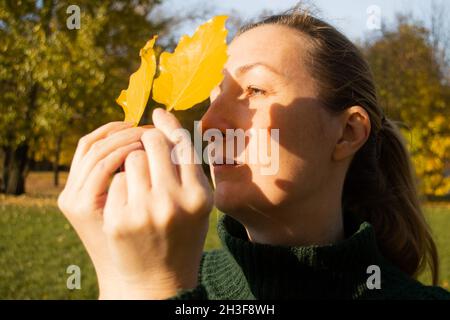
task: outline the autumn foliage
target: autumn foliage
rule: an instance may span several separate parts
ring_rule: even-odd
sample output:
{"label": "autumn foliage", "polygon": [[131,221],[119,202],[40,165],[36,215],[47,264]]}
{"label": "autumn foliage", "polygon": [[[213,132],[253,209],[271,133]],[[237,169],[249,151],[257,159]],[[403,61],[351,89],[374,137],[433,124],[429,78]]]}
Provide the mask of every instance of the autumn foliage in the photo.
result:
{"label": "autumn foliage", "polygon": [[439,59],[440,48],[430,43],[430,32],[422,26],[415,24],[403,17],[399,19],[396,29],[384,32],[382,36],[371,43],[366,44],[365,52],[374,73],[381,105],[389,117],[399,122],[408,145],[419,181],[419,187],[423,195],[430,196],[442,196],[450,194],[450,84],[448,76],[448,65]]}

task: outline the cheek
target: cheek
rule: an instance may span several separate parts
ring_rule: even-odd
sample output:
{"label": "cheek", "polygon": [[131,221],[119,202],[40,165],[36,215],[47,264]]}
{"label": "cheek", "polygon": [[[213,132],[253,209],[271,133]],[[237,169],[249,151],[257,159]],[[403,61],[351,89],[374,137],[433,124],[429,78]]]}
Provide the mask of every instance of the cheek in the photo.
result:
{"label": "cheek", "polygon": [[[252,176],[252,182],[256,185],[262,196],[257,202],[261,205],[271,207],[276,207],[292,200],[298,199],[312,183],[311,180],[315,178],[314,173],[314,168],[312,168],[309,161],[300,158],[284,148],[280,147],[276,174],[262,174],[263,166],[251,166]],[[271,160],[276,161],[273,157]]]}
{"label": "cheek", "polygon": [[294,201],[307,196],[319,189],[323,184],[327,182],[331,159],[332,141],[334,140],[326,126],[328,116],[324,115],[319,112],[312,112],[307,116],[290,118],[279,124],[279,171],[274,175],[261,175],[261,167],[252,167],[253,180],[271,204],[278,205],[284,202],[292,200]]}
{"label": "cheek", "polygon": [[324,134],[323,126],[321,116],[316,112],[312,112],[308,114],[301,113],[297,115],[293,115],[292,118],[289,118],[279,124],[280,128],[280,145],[286,149],[287,153],[294,157],[307,161],[312,160],[321,153],[325,135]]}
{"label": "cheek", "polygon": [[297,163],[296,167],[300,167],[303,170],[318,170],[322,169],[330,163],[335,140],[334,124],[332,115],[315,102],[306,102],[299,105],[296,105],[291,108],[290,112],[286,112],[278,117],[274,122],[280,129],[280,147],[286,150],[282,154],[287,165],[293,163]]}
{"label": "cheek", "polygon": [[[266,145],[265,149],[261,151],[261,145],[257,141],[261,136],[251,137],[246,154],[261,155],[269,155],[273,171],[267,175],[268,166],[247,162],[246,169],[219,178],[216,191],[216,205],[225,212],[230,213],[241,210],[249,206],[263,211],[291,202],[298,201],[319,190],[321,185],[327,181],[327,174],[330,161],[330,145],[327,131],[324,129],[325,119],[316,109],[306,114],[289,114],[285,111],[286,116],[270,117],[253,117],[252,128],[265,130],[278,129],[279,137],[278,148],[272,147],[273,140]],[[274,154],[274,149],[279,149]],[[266,174],[262,174],[266,168]]]}

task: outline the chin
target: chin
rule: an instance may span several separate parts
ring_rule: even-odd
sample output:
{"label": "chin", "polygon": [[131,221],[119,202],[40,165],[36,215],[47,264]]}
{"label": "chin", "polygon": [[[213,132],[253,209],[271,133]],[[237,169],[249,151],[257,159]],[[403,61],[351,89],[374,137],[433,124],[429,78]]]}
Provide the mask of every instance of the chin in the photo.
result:
{"label": "chin", "polygon": [[215,205],[221,212],[232,215],[233,213],[241,211],[248,207],[249,202],[244,192],[245,188],[241,185],[237,185],[232,183],[228,181],[224,181],[217,184],[214,193],[214,201]]}

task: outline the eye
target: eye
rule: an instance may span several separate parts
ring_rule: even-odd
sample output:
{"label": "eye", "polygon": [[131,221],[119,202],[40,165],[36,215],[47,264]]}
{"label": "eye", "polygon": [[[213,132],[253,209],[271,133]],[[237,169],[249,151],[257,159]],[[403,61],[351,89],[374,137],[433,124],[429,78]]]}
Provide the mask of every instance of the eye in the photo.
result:
{"label": "eye", "polygon": [[247,88],[247,92],[248,96],[263,95],[267,94],[266,93],[266,91],[262,89],[252,86],[248,86]]}

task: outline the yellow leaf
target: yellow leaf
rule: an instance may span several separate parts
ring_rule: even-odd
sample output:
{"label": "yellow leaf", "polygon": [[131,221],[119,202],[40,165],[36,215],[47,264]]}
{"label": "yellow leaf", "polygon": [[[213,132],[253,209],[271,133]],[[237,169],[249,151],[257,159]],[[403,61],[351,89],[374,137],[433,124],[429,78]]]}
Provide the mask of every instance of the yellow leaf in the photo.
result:
{"label": "yellow leaf", "polygon": [[122,90],[116,101],[123,109],[125,113],[125,122],[133,122],[135,126],[138,125],[146,106],[149,97],[153,82],[153,78],[156,70],[156,59],[153,47],[157,37],[155,36],[146,43],[144,47],[140,50],[141,64],[138,70],[130,76],[129,84],[127,90]]}
{"label": "yellow leaf", "polygon": [[185,110],[206,99],[207,99],[212,89],[222,81],[223,77],[222,69],[227,59],[227,51],[226,39],[227,31],[225,27],[225,22],[228,16],[217,16],[198,27],[193,37],[185,36],[182,37],[173,53],[163,52],[160,57],[160,76],[155,80],[153,88],[153,99],[156,101],[165,105],[169,111],[173,109],[178,110]]}

